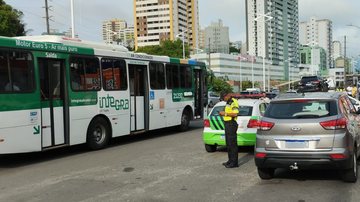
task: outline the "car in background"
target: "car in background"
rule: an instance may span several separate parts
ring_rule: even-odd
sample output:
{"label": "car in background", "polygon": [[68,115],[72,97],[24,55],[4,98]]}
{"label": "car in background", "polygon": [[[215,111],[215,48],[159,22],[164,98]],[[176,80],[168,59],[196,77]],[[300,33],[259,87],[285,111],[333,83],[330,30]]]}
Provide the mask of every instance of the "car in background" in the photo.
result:
{"label": "car in background", "polygon": [[[237,141],[239,146],[254,146],[256,138],[256,133],[259,121],[261,117],[264,113],[268,105],[268,99],[259,98],[260,96],[256,99],[244,98],[238,99],[239,105],[239,112],[237,120],[238,125],[237,134]],[[225,130],[223,117],[219,115],[219,112],[224,110],[226,103],[225,101],[221,101],[213,107],[207,118],[204,120],[203,141],[207,152],[214,152],[217,150],[217,146],[226,146],[225,137]]]}
{"label": "car in background", "polygon": [[288,94],[294,94],[299,93],[295,90],[289,90],[285,92]]}
{"label": "car in background", "polygon": [[271,101],[271,102],[260,122],[256,137],[255,156],[255,163],[257,167],[258,173],[261,179],[269,179],[273,177],[275,169],[280,168],[286,168],[291,170],[310,169],[336,169],[341,171],[343,181],[355,182],[358,176],[357,159],[359,156],[359,146],[360,142],[359,135],[359,116],[346,93],[336,92],[315,92],[317,93],[295,94],[284,94]]}
{"label": "car in background", "polygon": [[265,94],[267,98],[272,99],[273,99],[277,96],[278,96],[279,93],[270,92],[266,92]]}
{"label": "car in background", "polygon": [[298,88],[298,92],[327,92],[328,90],[328,85],[325,80],[318,76],[303,76],[300,81],[299,84]]}
{"label": "car in background", "polygon": [[217,93],[210,91],[208,93],[208,107],[212,108],[212,107],[220,101],[220,95]]}

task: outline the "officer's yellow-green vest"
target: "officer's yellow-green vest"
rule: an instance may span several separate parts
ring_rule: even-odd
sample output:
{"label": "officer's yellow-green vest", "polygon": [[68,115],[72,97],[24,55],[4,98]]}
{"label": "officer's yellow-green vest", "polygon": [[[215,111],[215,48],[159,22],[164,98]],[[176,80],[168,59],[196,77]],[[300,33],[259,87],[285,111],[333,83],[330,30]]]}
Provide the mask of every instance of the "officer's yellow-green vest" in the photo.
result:
{"label": "officer's yellow-green vest", "polygon": [[237,116],[235,117],[228,116],[225,114],[230,113],[234,113],[238,114],[239,110],[239,105],[237,100],[233,98],[232,99],[233,101],[231,105],[228,105],[228,103],[225,107],[225,112],[224,121],[231,121],[232,119],[236,120],[237,118]]}

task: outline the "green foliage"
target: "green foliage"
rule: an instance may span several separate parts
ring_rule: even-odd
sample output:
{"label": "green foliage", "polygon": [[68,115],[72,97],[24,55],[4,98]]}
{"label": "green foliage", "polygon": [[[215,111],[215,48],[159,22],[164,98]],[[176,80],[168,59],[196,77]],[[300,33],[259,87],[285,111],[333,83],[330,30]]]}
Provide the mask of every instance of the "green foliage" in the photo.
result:
{"label": "green foliage", "polygon": [[[153,55],[161,55],[178,58],[182,58],[183,56],[183,44],[181,40],[179,39],[175,41],[168,40],[162,41],[160,45],[154,45],[150,46],[138,47],[137,52],[145,53]],[[186,43],[185,45],[185,57],[188,58],[189,58],[189,47]]]}
{"label": "green foliage", "polygon": [[[250,88],[252,88],[252,82],[248,80],[249,81],[242,81],[242,85],[243,89]],[[260,82],[254,82],[254,87],[256,88],[260,88]]]}
{"label": "green foliage", "polygon": [[229,53],[240,53],[240,50],[232,46],[230,46],[229,51]]}
{"label": "green foliage", "polygon": [[242,81],[242,86],[243,90],[247,88],[252,88],[252,82],[250,81]]}
{"label": "green foliage", "polygon": [[3,0],[0,0],[0,35],[3,36],[13,37],[16,36],[22,36],[26,35],[25,26],[21,21],[23,14],[22,12],[12,8],[11,6],[6,4]]}
{"label": "green foliage", "polygon": [[214,76],[212,72],[209,72],[208,75],[208,89],[215,92],[220,93],[231,93],[233,90],[233,88],[228,84],[226,79],[222,78],[218,78]]}

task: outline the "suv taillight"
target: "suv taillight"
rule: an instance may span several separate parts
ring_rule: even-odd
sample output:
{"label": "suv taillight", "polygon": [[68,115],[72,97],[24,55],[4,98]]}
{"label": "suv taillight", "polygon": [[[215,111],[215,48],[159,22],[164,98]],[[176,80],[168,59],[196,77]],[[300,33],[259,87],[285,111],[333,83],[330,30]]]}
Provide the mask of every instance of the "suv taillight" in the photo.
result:
{"label": "suv taillight", "polygon": [[247,128],[258,128],[260,124],[260,121],[256,119],[251,119],[248,121]]}
{"label": "suv taillight", "polygon": [[210,123],[209,119],[204,119],[204,127],[210,127]]}
{"label": "suv taillight", "polygon": [[263,131],[267,131],[271,129],[275,124],[271,122],[261,121],[260,120],[259,127],[258,129]]}
{"label": "suv taillight", "polygon": [[346,128],[347,122],[348,121],[344,118],[340,118],[340,119],[333,120],[322,122],[320,122],[320,124],[324,129],[329,130],[342,129]]}

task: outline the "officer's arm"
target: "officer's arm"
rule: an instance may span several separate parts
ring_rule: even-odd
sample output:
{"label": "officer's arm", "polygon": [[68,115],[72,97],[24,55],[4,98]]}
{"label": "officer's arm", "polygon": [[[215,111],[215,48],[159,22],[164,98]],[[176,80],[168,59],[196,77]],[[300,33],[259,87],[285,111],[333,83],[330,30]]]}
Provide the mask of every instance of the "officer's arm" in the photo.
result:
{"label": "officer's arm", "polygon": [[220,110],[219,115],[222,116],[237,117],[237,114],[239,113],[230,112],[226,113],[225,111],[221,111]]}
{"label": "officer's arm", "polygon": [[239,116],[238,115],[238,108],[234,108],[233,107],[232,112],[230,112],[226,113],[226,116],[235,117]]}
{"label": "officer's arm", "polygon": [[238,115],[238,113],[230,112],[232,113],[226,113],[226,116],[235,117],[239,116]]}

